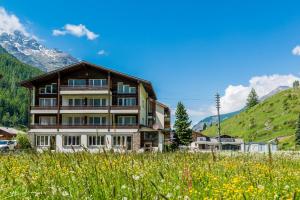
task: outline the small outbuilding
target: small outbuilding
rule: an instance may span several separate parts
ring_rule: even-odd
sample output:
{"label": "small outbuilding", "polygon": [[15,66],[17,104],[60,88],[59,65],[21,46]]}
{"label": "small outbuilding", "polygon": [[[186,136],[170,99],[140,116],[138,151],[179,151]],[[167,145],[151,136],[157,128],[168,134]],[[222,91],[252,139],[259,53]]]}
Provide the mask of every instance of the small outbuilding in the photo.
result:
{"label": "small outbuilding", "polygon": [[247,143],[244,143],[242,146],[241,151],[246,152],[253,152],[264,153],[269,152],[269,149],[272,152],[274,152],[278,150],[277,144],[274,142],[264,143],[266,142],[251,142]]}
{"label": "small outbuilding", "polygon": [[0,127],[0,140],[10,140],[14,138],[15,136],[16,138],[16,136],[18,132],[19,131],[13,128],[5,127]]}

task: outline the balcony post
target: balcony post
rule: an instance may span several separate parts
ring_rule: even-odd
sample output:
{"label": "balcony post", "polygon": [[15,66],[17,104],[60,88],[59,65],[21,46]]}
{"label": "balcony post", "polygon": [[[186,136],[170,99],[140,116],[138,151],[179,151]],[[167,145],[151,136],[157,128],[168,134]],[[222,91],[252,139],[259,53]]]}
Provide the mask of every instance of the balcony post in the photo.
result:
{"label": "balcony post", "polygon": [[137,95],[138,109],[138,118],[137,123],[139,127],[140,124],[140,109],[141,105],[140,98],[140,81],[138,81]]}
{"label": "balcony post", "polygon": [[111,91],[111,76],[109,71],[108,74],[108,130],[110,133],[111,123],[111,94],[112,96]]}
{"label": "balcony post", "polygon": [[57,119],[56,126],[57,124],[57,129],[59,128],[60,118],[60,72],[58,72],[58,76],[57,91]]}

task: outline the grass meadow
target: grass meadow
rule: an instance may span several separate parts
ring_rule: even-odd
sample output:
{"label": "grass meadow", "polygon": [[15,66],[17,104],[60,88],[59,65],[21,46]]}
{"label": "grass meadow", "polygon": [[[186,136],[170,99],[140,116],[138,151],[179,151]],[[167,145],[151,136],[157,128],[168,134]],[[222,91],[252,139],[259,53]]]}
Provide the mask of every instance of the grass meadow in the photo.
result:
{"label": "grass meadow", "polygon": [[180,152],[170,153],[120,154],[110,153],[92,154],[85,152],[68,154],[58,153],[37,153],[8,154],[0,156],[0,199],[118,199],[122,200],[137,199],[262,199],[300,199],[300,157],[290,154],[284,155],[257,155],[235,154],[189,153]]}

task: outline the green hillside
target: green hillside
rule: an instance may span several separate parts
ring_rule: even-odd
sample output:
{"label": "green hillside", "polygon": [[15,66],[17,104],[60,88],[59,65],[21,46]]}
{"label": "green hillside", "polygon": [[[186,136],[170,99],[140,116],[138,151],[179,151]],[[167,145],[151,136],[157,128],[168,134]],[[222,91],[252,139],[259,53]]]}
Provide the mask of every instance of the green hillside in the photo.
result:
{"label": "green hillside", "polygon": [[5,126],[13,126],[13,127],[26,125],[28,121],[28,93],[26,89],[17,85],[21,81],[42,73],[39,69],[33,67],[22,63],[16,59],[16,58],[9,54],[0,46],[0,75],[4,76],[0,80],[0,125]]}
{"label": "green hillside", "polygon": [[[294,148],[294,137],[298,116],[300,112],[300,89],[288,89],[277,94],[269,98],[261,103],[246,111],[244,111],[237,115],[222,122],[221,124],[222,134],[226,134],[234,136],[242,137],[246,141],[268,141],[278,137],[280,148],[285,149],[290,149]],[[212,126],[203,133],[214,137],[217,133],[217,126]]]}

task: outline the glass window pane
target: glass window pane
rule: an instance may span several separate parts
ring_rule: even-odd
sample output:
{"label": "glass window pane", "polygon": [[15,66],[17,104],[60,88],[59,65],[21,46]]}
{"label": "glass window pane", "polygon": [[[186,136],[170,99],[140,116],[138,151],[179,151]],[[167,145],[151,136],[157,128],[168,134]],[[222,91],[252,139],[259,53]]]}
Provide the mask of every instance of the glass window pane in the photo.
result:
{"label": "glass window pane", "polygon": [[77,136],[77,144],[75,145],[80,145],[81,144],[80,137],[81,136]]}
{"label": "glass window pane", "polygon": [[124,86],[123,92],[125,93],[129,93],[129,85],[124,85],[123,88]]}
{"label": "glass window pane", "polygon": [[102,86],[107,86],[108,84],[107,83],[107,79],[102,79]]}
{"label": "glass window pane", "polygon": [[127,143],[126,147],[127,145],[127,150],[131,150],[132,142],[132,137],[131,136],[127,136]]}
{"label": "glass window pane", "polygon": [[96,125],[100,125],[100,117],[94,117],[94,124]]}
{"label": "glass window pane", "polygon": [[69,105],[68,103],[69,106],[73,106],[73,99],[69,99],[68,101]]}
{"label": "glass window pane", "polygon": [[102,117],[101,120],[102,125],[106,125],[106,117]]}
{"label": "glass window pane", "polygon": [[100,106],[101,105],[100,101],[101,103],[100,99],[94,99],[94,106]]}
{"label": "glass window pane", "polygon": [[46,93],[48,94],[52,93],[52,86],[50,85],[46,85],[45,89],[46,87]]}
{"label": "glass window pane", "polygon": [[101,106],[106,106],[107,104],[106,103],[106,99],[102,99],[102,103]]}
{"label": "glass window pane", "polygon": [[37,141],[36,143],[38,147],[40,144],[40,136],[38,136],[36,137]]}
{"label": "glass window pane", "polygon": [[102,136],[99,138],[101,139],[101,143],[99,144],[104,145],[105,138],[106,137]]}

